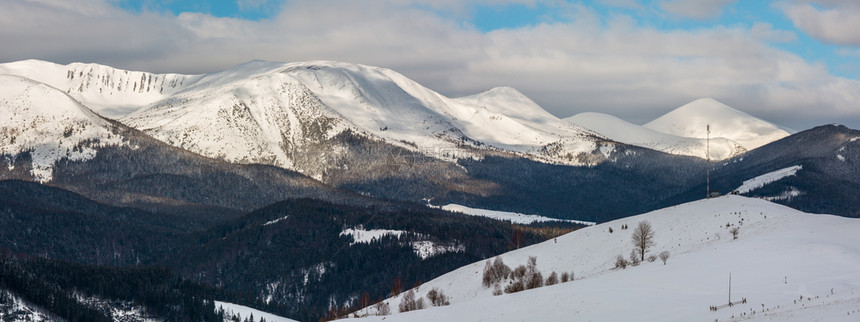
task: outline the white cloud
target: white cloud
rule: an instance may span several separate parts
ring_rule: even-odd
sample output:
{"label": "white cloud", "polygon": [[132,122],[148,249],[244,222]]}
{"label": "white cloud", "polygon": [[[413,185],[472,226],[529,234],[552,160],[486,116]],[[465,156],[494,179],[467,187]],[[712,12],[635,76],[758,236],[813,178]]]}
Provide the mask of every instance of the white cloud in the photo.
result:
{"label": "white cloud", "polygon": [[808,3],[780,4],[781,9],[792,21],[797,28],[820,40],[830,43],[842,45],[860,46],[860,4],[856,1],[844,1],[833,0],[829,1],[815,1],[815,3],[825,6],[827,9],[820,9]]}
{"label": "white cloud", "polygon": [[720,16],[726,6],[737,2],[737,0],[664,0],[659,2],[659,7],[669,13],[688,18],[697,19],[701,20],[715,18]]}
{"label": "white cloud", "polygon": [[768,45],[773,42],[792,41],[793,34],[762,24],[686,31],[682,30],[666,31],[639,26],[635,19],[604,18],[583,5],[564,6],[570,22],[544,23],[529,27],[481,33],[457,20],[441,16],[405,0],[364,2],[290,1],[276,17],[257,21],[214,17],[203,14],[185,13],[178,16],[148,12],[132,14],[98,2],[83,12],[45,3],[4,2],[0,18],[0,43],[11,44],[0,51],[0,61],[37,58],[66,63],[73,61],[99,62],[122,68],[162,72],[196,73],[220,70],[251,59],[280,61],[337,60],[389,67],[448,96],[472,94],[494,86],[509,85],[518,89],[561,118],[583,111],[607,112],[640,123],[699,97],[713,97],[752,114],[802,128],[825,122],[853,120],[860,126],[859,81],[832,76],[822,65],[812,64],[792,54]]}

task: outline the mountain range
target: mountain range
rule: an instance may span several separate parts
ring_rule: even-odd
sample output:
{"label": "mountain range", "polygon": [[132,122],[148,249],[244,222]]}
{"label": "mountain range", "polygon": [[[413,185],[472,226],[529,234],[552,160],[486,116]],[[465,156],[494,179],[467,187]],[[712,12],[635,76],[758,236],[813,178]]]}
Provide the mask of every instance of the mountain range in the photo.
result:
{"label": "mountain range", "polygon": [[[450,98],[429,89],[390,69],[331,61],[291,63],[251,61],[223,71],[198,75],[162,74],[123,70],[96,64],[59,64],[31,60],[0,64],[0,178],[1,254],[101,265],[82,269],[109,273],[113,266],[158,265],[200,287],[188,290],[306,320],[319,319],[328,309],[355,306],[364,291],[374,298],[387,297],[392,279],[411,285],[481,259],[584,227],[567,221],[525,225],[443,212],[450,205],[601,223],[700,199],[714,191],[761,198],[809,212],[860,218],[860,163],[860,131],[828,124],[794,133],[706,97],[686,104],[640,127],[607,114],[583,113],[561,120],[512,87],[498,87],[468,97]],[[191,304],[183,314],[201,309]]]}

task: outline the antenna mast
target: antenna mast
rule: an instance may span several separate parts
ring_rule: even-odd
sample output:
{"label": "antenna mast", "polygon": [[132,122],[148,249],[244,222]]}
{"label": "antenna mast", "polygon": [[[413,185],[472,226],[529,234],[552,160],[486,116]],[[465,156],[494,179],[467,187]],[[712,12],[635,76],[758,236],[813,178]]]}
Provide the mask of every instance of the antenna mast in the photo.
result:
{"label": "antenna mast", "polygon": [[708,124],[706,127],[706,156],[707,160],[706,165],[706,198],[710,198],[709,176],[710,165],[709,144],[710,125]]}

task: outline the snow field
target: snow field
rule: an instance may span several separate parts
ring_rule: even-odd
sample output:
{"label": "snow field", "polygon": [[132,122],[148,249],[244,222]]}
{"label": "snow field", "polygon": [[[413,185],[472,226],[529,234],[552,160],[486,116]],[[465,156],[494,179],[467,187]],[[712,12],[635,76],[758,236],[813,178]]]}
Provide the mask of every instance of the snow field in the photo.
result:
{"label": "snow field", "polygon": [[[529,256],[537,256],[537,267],[546,278],[551,272],[574,272],[576,281],[493,297],[491,289],[480,285],[485,261],[470,264],[424,284],[417,289],[416,296],[424,297],[429,290],[437,287],[450,297],[451,305],[382,317],[370,316],[371,320],[458,320],[481,321],[544,320],[653,320],[666,321],[719,320],[806,320],[810,317],[830,321],[852,321],[849,311],[860,310],[860,238],[856,233],[860,227],[860,220],[833,216],[808,214],[762,200],[735,196],[724,196],[663,209],[582,229],[549,241],[500,255],[504,262],[512,268],[526,263]],[[612,268],[618,254],[627,257],[632,247],[630,236],[637,223],[644,220],[650,222],[656,234],[652,255],[667,249],[671,255],[665,266],[659,260],[620,270]],[[747,298],[747,303],[712,311],[708,308],[728,303],[728,275],[732,273],[732,302]],[[392,312],[396,312],[402,296],[387,299]],[[739,239],[733,240],[729,229],[739,227]],[[624,223],[630,227],[625,230],[619,229]],[[376,314],[372,306],[369,314]]]}
{"label": "snow field", "polygon": [[800,170],[802,170],[802,166],[798,165],[777,170],[764,174],[758,176],[754,178],[744,181],[742,185],[734,190],[739,193],[744,194],[762,187],[766,185],[777,181],[786,177],[795,175]]}

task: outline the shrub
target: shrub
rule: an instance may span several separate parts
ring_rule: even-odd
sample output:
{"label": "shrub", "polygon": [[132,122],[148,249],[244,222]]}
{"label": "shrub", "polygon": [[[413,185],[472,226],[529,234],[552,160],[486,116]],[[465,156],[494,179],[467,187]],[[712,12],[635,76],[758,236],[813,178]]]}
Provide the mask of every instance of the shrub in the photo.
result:
{"label": "shrub", "polygon": [[520,265],[513,270],[511,274],[511,279],[521,279],[525,276],[526,272],[526,267],[522,265]]}
{"label": "shrub", "polygon": [[652,254],[647,257],[648,262],[652,262],[656,261],[657,257],[657,256]]}
{"label": "shrub", "polygon": [[569,273],[567,272],[563,272],[561,276],[561,282],[564,283],[569,281]]}
{"label": "shrub", "polygon": [[544,284],[544,280],[541,273],[537,270],[535,273],[529,274],[525,285],[526,289],[532,289],[542,287]]}
{"label": "shrub", "polygon": [[390,314],[390,307],[388,303],[384,302],[378,302],[376,305],[377,315],[380,316],[385,316]]}
{"label": "shrub", "polygon": [[618,255],[616,259],[615,266],[615,268],[626,269],[626,268],[628,264],[627,260],[621,255]]}
{"label": "shrub", "polygon": [[509,294],[519,292],[525,290],[524,284],[523,284],[522,280],[516,280],[511,283],[505,287],[504,292]]}
{"label": "shrub", "polygon": [[728,231],[732,234],[733,238],[734,239],[738,239],[739,231],[739,227],[735,227]]}
{"label": "shrub", "polygon": [[639,265],[641,261],[636,249],[631,249],[631,252],[629,256],[630,257],[629,262],[629,264],[633,266],[637,266]]}
{"label": "shrub", "polygon": [[406,312],[415,310],[419,310],[424,308],[424,303],[423,298],[416,298],[414,291],[410,289],[403,297],[399,306],[399,312]]}
{"label": "shrub", "polygon": [[503,291],[500,285],[499,284],[495,284],[494,286],[493,293],[491,293],[495,296],[498,296],[503,294]]}
{"label": "shrub", "polygon": [[659,258],[661,259],[664,264],[665,265],[670,255],[668,251],[664,251],[659,254]]}
{"label": "shrub", "polygon": [[430,301],[431,305],[436,306],[444,306],[450,304],[448,298],[442,291],[437,289],[438,288],[433,288],[428,292],[427,297]]}
{"label": "shrub", "polygon": [[556,272],[552,272],[547,278],[545,282],[545,285],[549,286],[557,284],[559,282],[558,275]]}
{"label": "shrub", "polygon": [[500,257],[496,257],[495,261],[492,262],[488,259],[485,265],[484,273],[482,279],[482,283],[485,287],[489,287],[494,284],[496,284],[508,277],[511,272],[511,268],[505,265]]}

